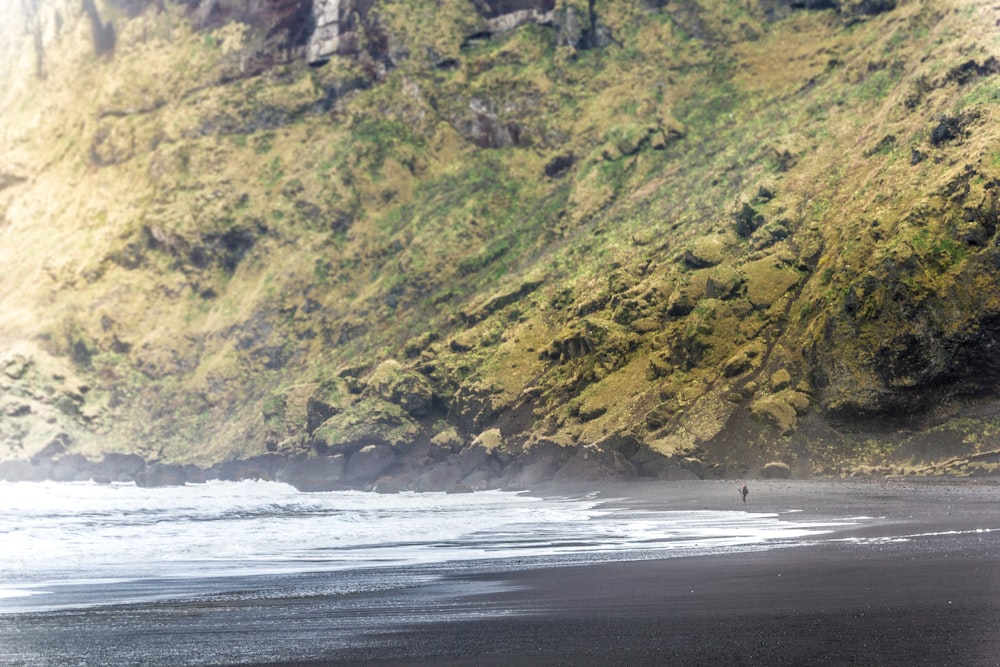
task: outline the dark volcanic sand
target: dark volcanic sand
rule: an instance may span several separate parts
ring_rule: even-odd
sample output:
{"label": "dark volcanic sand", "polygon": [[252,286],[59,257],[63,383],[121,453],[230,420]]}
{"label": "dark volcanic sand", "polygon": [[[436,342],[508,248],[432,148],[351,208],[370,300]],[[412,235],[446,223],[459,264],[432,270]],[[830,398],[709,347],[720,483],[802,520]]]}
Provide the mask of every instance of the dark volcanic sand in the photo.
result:
{"label": "dark volcanic sand", "polygon": [[[752,482],[748,511],[806,510],[791,516],[797,521],[833,516],[873,516],[881,520],[825,537],[817,544],[749,553],[461,573],[408,589],[364,594],[347,600],[316,596],[198,600],[73,611],[0,616],[0,662],[7,664],[358,664],[493,665],[711,665],[729,663],[763,665],[1000,665],[1000,487],[991,483],[837,482]],[[615,487],[608,497],[631,496],[626,506],[646,505],[668,509],[732,509],[737,485],[709,482]],[[277,577],[242,580],[245,587],[281,587]]]}

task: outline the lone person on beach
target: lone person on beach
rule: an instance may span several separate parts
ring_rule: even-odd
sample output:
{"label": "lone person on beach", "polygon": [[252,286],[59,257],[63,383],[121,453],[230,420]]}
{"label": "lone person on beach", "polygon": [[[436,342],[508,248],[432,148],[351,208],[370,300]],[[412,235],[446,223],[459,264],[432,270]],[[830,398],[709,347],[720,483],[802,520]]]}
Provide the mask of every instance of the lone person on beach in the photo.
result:
{"label": "lone person on beach", "polygon": [[740,490],[740,494],[742,498],[743,503],[746,503],[747,496],[749,492],[747,485],[746,486],[745,482]]}

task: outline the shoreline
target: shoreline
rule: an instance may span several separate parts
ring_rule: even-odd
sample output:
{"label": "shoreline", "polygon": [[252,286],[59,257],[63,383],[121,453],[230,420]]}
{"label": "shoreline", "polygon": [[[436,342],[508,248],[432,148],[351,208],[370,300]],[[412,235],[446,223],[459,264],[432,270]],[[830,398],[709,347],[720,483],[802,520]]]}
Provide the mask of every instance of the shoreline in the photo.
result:
{"label": "shoreline", "polygon": [[[246,577],[235,583],[250,592],[239,600],[206,597],[97,608],[0,616],[0,663],[49,665],[66,663],[304,665],[337,664],[410,665],[706,665],[739,660],[748,664],[907,664],[996,665],[1000,648],[1000,486],[993,483],[963,483],[749,480],[751,494],[745,512],[794,510],[792,522],[841,516],[875,516],[878,520],[840,528],[813,544],[727,554],[563,564],[500,564],[460,569],[400,588],[341,595],[253,596],[252,591],[283,586],[281,577]],[[739,509],[735,481],[605,485],[598,494],[602,507],[674,510]],[[533,493],[561,497],[597,490],[563,487]]]}

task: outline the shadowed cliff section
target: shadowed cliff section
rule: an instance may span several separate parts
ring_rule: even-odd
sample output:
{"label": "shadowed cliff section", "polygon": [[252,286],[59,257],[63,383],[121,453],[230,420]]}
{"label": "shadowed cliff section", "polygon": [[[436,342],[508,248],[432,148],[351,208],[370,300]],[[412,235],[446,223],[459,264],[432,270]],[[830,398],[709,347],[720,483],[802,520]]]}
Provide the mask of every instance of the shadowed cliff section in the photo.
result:
{"label": "shadowed cliff section", "polygon": [[264,3],[47,1],[22,6],[0,47],[0,71],[12,84],[0,93],[0,113],[10,119],[0,137],[0,387],[0,474],[9,478],[132,480],[145,484],[256,477],[292,481],[301,488],[468,489],[533,486],[545,481],[837,474],[991,474],[996,468],[1000,329],[997,120],[1000,50],[988,29],[1000,16],[989,3],[934,3],[917,0],[606,2],[545,0],[410,2],[363,0]]}

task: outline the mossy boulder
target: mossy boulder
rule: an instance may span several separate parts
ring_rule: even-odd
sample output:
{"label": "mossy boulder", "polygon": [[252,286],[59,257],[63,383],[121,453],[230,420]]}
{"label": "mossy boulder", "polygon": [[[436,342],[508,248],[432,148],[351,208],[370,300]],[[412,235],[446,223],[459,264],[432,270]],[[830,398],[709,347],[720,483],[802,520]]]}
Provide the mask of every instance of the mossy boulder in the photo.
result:
{"label": "mossy boulder", "polygon": [[428,379],[418,372],[406,368],[398,362],[390,359],[382,362],[365,381],[365,395],[376,397],[384,401],[398,405],[409,414],[416,417],[424,416],[429,413],[434,396],[434,392]]}
{"label": "mossy boulder", "polygon": [[459,435],[455,426],[444,424],[439,431],[432,436],[430,441],[432,445],[446,451],[458,451],[464,441]]}
{"label": "mossy boulder", "polygon": [[724,376],[729,377],[734,377],[746,372],[759,365],[762,355],[765,351],[765,345],[759,341],[755,341],[746,345],[736,353],[728,358],[722,366]]}
{"label": "mossy boulder", "polygon": [[306,404],[306,432],[311,433],[320,425],[352,403],[354,399],[350,391],[348,382],[340,378],[333,380],[325,381],[319,384],[308,398]]}
{"label": "mossy boulder", "polygon": [[492,452],[501,449],[504,444],[503,436],[499,428],[491,428],[479,434],[472,442],[472,446],[482,448],[488,452]]}
{"label": "mossy boulder", "polygon": [[711,269],[706,277],[705,286],[705,296],[708,298],[723,299],[727,299],[736,295],[743,282],[743,279],[739,272],[733,267],[727,266],[720,266]]}
{"label": "mossy boulder", "polygon": [[786,463],[778,461],[772,461],[764,465],[761,470],[762,477],[769,479],[788,479],[791,475],[791,467]]}
{"label": "mossy boulder", "polygon": [[787,403],[774,395],[764,397],[754,402],[752,409],[754,415],[774,424],[782,435],[788,435],[793,432],[798,424],[798,419],[795,413],[795,409]]}
{"label": "mossy boulder", "polygon": [[364,398],[335,415],[319,426],[313,433],[314,447],[322,453],[339,453],[350,454],[368,445],[375,444],[385,445],[395,448],[405,449],[415,441],[420,432],[419,426],[399,405],[375,398]]}
{"label": "mossy boulder", "polygon": [[770,378],[770,383],[772,391],[777,392],[786,389],[790,386],[792,380],[791,375],[787,369],[782,368],[773,373]]}
{"label": "mossy boulder", "polygon": [[798,423],[798,416],[809,410],[810,402],[808,396],[795,390],[785,389],[775,394],[771,394],[754,401],[752,408],[754,414],[769,421],[778,427],[779,431],[784,435],[790,434],[796,430]]}
{"label": "mossy boulder", "polygon": [[726,252],[729,241],[728,236],[716,234],[699,238],[690,244],[683,254],[683,261],[690,268],[698,269],[712,267],[722,263],[726,258]]}
{"label": "mossy boulder", "polygon": [[630,322],[629,323],[630,328],[637,333],[644,334],[655,332],[661,329],[662,327],[660,320],[655,317],[648,316],[646,317],[640,317]]}
{"label": "mossy boulder", "polygon": [[741,269],[745,277],[746,291],[747,298],[754,307],[758,309],[768,308],[793,287],[800,282],[802,277],[798,270],[786,265],[781,258],[771,256],[745,264]]}

